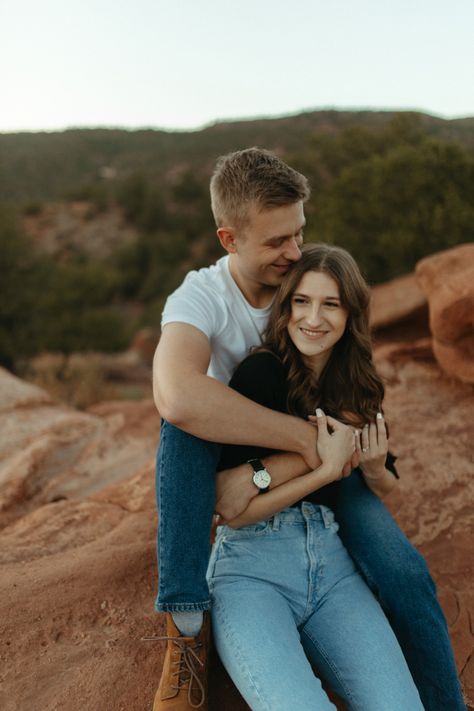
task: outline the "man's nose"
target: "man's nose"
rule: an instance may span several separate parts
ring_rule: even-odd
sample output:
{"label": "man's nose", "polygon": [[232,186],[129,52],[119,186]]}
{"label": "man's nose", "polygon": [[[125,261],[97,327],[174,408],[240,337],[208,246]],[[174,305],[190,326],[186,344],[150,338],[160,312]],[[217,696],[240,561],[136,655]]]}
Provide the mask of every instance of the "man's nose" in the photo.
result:
{"label": "man's nose", "polygon": [[284,257],[290,261],[298,261],[302,255],[300,245],[297,238],[295,237],[285,243]]}

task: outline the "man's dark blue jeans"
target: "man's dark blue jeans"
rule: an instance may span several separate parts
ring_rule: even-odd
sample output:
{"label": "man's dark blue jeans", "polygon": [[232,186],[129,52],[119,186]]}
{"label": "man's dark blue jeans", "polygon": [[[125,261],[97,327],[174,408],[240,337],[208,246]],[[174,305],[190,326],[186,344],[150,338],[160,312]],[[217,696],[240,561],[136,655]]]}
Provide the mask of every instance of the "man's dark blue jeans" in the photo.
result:
{"label": "man's dark blue jeans", "polygon": [[[351,476],[341,481],[334,510],[340,537],[384,609],[401,646],[426,711],[466,711],[463,700],[445,619],[436,596],[436,589],[423,558],[407,539],[379,498],[370,491],[358,472],[354,471]],[[159,517],[158,541],[159,587],[155,606],[158,611],[185,611],[210,609],[210,602],[206,574],[210,550],[210,531],[215,500],[215,473],[220,453],[220,445],[201,440],[180,430],[166,422],[162,422],[160,445],[157,460],[157,494]]]}

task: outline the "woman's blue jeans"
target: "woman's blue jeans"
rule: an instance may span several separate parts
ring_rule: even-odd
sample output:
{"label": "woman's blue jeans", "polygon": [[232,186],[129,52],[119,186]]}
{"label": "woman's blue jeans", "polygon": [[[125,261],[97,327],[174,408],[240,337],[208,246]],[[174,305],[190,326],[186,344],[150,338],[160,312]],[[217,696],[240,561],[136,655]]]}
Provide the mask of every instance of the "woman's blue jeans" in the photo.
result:
{"label": "woman's blue jeans", "polygon": [[[426,711],[465,711],[446,622],[436,596],[436,590],[424,560],[404,535],[384,505],[368,488],[359,473],[355,472],[340,483],[338,497],[334,509],[341,539],[372,590],[377,596],[398,639]],[[210,552],[210,531],[215,500],[214,476],[220,453],[220,446],[194,437],[163,421],[157,461],[157,492],[159,516],[158,541],[159,586],[156,607],[158,611],[206,610],[210,608],[210,599],[206,576]]]}
{"label": "woman's blue jeans", "polygon": [[305,502],[298,508],[288,508],[268,520],[236,530],[224,526],[219,528],[209,564],[208,577],[212,601],[213,632],[217,650],[227,670],[249,706],[255,711],[315,711],[335,711],[311,665],[345,701],[350,711],[424,711],[419,695],[397,640],[379,604],[359,573],[337,534],[338,527],[331,509]]}

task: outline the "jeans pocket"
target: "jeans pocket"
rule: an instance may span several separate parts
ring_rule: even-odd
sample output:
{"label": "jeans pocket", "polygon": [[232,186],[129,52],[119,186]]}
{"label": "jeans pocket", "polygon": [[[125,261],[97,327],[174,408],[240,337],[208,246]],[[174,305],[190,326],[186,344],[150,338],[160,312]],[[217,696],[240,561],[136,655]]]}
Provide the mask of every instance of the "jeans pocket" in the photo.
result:
{"label": "jeans pocket", "polygon": [[207,580],[210,593],[212,594],[213,585],[213,581],[215,574],[216,567],[220,557],[221,553],[223,540],[223,536],[221,534],[216,540],[212,547],[206,575]]}

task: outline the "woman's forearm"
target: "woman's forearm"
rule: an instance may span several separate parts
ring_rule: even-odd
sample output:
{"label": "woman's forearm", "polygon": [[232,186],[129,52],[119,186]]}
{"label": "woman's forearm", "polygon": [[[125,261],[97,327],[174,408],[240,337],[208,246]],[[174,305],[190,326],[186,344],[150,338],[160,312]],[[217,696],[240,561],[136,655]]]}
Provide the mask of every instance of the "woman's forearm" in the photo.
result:
{"label": "woman's forearm", "polygon": [[[259,495],[258,489],[253,482],[253,470],[251,465],[246,462],[234,468],[220,471],[217,475],[217,493],[215,511],[225,520],[231,520],[242,514],[247,508],[252,499]],[[300,455],[292,453],[280,453],[262,458],[262,463],[270,473],[272,480],[270,486],[271,490],[290,480],[312,471]]]}
{"label": "woman's forearm", "polygon": [[397,483],[397,479],[391,471],[385,468],[381,477],[374,477],[376,478],[367,475],[362,471],[366,483],[373,493],[381,498],[389,494],[393,490]]}
{"label": "woman's forearm", "polygon": [[233,528],[238,528],[267,518],[300,500],[312,492],[326,485],[334,480],[336,476],[332,467],[322,464],[319,468],[290,480],[271,489],[266,493],[255,496],[244,511],[227,523]]}
{"label": "woman's forearm", "polygon": [[[286,453],[283,452],[262,458],[262,462],[271,475],[272,479],[270,486],[270,490],[279,486],[295,478],[299,477],[312,471],[308,466],[302,456],[291,452]],[[321,466],[318,454],[318,466]]]}

